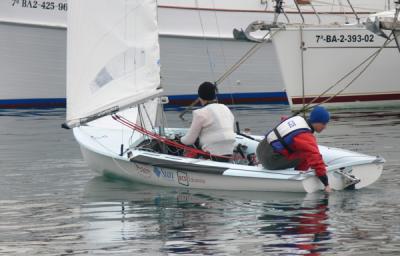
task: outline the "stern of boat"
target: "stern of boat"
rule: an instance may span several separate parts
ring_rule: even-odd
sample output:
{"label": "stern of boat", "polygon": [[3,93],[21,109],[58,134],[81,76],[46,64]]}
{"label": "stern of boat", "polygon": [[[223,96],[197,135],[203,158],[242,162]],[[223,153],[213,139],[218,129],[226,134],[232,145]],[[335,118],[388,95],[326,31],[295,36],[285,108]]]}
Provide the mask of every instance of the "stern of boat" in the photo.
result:
{"label": "stern of boat", "polygon": [[357,165],[332,171],[330,174],[330,177],[333,183],[333,189],[342,189],[351,188],[360,189],[368,186],[372,184],[378,180],[381,175],[383,171],[384,159],[377,156],[376,160],[369,164]]}
{"label": "stern of boat", "polygon": [[[327,174],[331,188],[335,190],[354,189],[360,189],[369,186],[378,180],[382,173],[385,160],[379,156],[371,156],[342,149],[320,146],[320,150],[325,162],[327,165]],[[303,186],[307,192],[314,192],[319,190],[323,190],[324,187],[317,177],[315,176],[313,172],[309,172],[310,177],[309,177],[303,181]]]}

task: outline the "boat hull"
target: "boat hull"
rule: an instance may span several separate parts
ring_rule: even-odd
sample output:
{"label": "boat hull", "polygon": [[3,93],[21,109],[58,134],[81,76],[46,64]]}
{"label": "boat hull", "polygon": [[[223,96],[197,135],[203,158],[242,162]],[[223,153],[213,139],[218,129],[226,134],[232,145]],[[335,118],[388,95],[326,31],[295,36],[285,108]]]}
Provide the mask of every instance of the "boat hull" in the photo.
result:
{"label": "boat hull", "polygon": [[[233,190],[244,191],[305,192],[311,193],[323,189],[323,185],[312,171],[303,173],[292,169],[287,170],[271,171],[264,169],[260,166],[248,166],[228,163],[224,163],[173,156],[151,152],[146,152],[139,150],[129,150],[121,156],[118,152],[121,144],[115,141],[122,136],[115,130],[100,129],[87,127],[74,128],[74,134],[80,145],[83,157],[91,169],[101,175],[108,175],[120,177],[129,180],[146,184],[170,187],[181,187],[201,189]],[[321,152],[330,156],[325,159],[332,162],[328,174],[332,189],[341,190],[348,187],[348,180],[340,174],[336,170],[345,170],[347,174],[351,174],[362,180],[353,188],[358,189],[368,186],[377,180],[381,175],[384,161],[381,159],[347,151],[323,147]],[[239,136],[238,139],[241,144],[246,144],[246,139]],[[341,159],[349,158],[348,162],[333,162],[337,159]],[[254,147],[249,140],[249,148]],[[110,150],[111,147],[116,151]]]}
{"label": "boat hull", "polygon": [[[0,108],[58,107],[65,107],[66,87],[66,34],[64,29],[0,23],[0,35],[8,35],[2,39],[7,42],[0,45],[1,64],[0,74],[2,78],[0,90]],[[241,57],[254,43],[238,41],[231,39],[210,39],[206,41],[200,37],[195,37],[160,35],[162,75],[161,82],[164,88],[164,92],[170,99],[170,106],[186,106],[198,98],[196,94],[198,85],[205,81],[214,81]],[[287,99],[282,83],[275,53],[271,44],[265,44],[260,50],[219,86],[219,97],[221,102],[229,104],[287,104]],[[25,45],[29,42],[29,46]]]}
{"label": "boat hull", "polygon": [[[317,98],[313,103],[320,103],[332,98],[323,105],[332,108],[362,108],[400,106],[400,94],[397,68],[400,64],[400,59],[398,55],[398,50],[394,42],[387,45],[371,63],[367,62],[355,71],[350,72],[383,46],[385,39],[378,36],[358,25],[338,26],[287,26],[276,34],[273,41],[278,57],[290,106],[296,110]],[[304,41],[304,51],[300,46]],[[329,87],[334,87],[324,94]],[[361,73],[365,67],[365,72]],[[345,74],[350,74],[345,78]],[[345,79],[338,83],[343,78]]]}
{"label": "boat hull", "polygon": [[169,187],[182,187],[200,189],[234,190],[245,191],[266,191],[289,192],[306,192],[301,182],[295,181],[268,179],[238,177],[213,174],[199,173],[188,171],[169,168],[161,168],[146,164],[137,163],[119,159],[112,158],[104,155],[98,154],[83,147],[81,147],[82,154],[91,169],[101,175],[112,175],[132,181],[153,185]]}

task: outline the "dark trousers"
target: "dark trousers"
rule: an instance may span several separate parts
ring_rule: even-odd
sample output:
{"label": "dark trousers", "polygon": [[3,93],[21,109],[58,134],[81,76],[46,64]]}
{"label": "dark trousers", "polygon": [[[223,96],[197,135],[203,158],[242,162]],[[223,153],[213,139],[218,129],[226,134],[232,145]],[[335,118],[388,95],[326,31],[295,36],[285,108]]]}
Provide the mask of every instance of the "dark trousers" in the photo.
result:
{"label": "dark trousers", "polygon": [[279,170],[291,168],[295,168],[300,162],[301,161],[297,159],[293,160],[289,160],[283,155],[274,151],[271,145],[268,143],[266,138],[264,138],[259,144],[256,150],[257,160],[261,163],[264,168],[271,170]]}

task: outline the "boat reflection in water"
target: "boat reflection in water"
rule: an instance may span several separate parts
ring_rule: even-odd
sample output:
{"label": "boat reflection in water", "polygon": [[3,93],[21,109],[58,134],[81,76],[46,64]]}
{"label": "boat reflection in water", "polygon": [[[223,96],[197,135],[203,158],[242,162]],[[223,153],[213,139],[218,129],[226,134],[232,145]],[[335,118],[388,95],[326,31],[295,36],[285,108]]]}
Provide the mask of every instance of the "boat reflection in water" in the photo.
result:
{"label": "boat reflection in water", "polygon": [[264,252],[276,252],[276,248],[280,248],[291,251],[292,253],[304,255],[320,255],[320,253],[329,251],[329,245],[324,244],[331,240],[331,234],[328,229],[329,225],[328,220],[328,213],[329,209],[328,204],[328,194],[314,194],[312,198],[305,199],[299,208],[294,205],[282,208],[283,211],[295,213],[288,216],[279,216],[277,220],[275,215],[266,214],[259,217],[259,220],[267,221],[276,220],[276,224],[262,228],[263,234],[275,234],[281,239],[280,243],[264,245]]}
{"label": "boat reflection in water", "polygon": [[96,177],[89,182],[84,191],[85,202],[82,207],[81,212],[83,219],[88,221],[87,235],[84,235],[88,246],[95,252],[96,246],[100,245],[110,253],[114,251],[137,252],[148,254],[171,253],[180,253],[238,255],[243,253],[256,255],[268,253],[276,254],[283,253],[310,255],[316,255],[330,250],[331,233],[329,232],[328,195],[320,193],[307,194],[297,193],[273,193],[183,189],[151,186],[110,179],[106,177]]}

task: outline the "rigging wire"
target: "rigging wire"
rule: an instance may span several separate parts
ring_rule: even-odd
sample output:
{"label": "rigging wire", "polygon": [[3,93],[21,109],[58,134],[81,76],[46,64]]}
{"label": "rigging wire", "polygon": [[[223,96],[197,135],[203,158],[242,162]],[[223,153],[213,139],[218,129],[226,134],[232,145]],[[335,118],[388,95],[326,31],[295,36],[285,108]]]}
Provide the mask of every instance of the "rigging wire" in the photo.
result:
{"label": "rigging wire", "polygon": [[[142,113],[141,106],[142,105],[138,105],[137,107],[138,111],[138,116],[139,120],[138,120],[139,122],[141,127],[144,127],[145,125]],[[144,136],[148,138],[146,135]]]}
{"label": "rigging wire", "polygon": [[[261,42],[259,43],[254,44],[248,51],[223,74],[220,78],[216,80],[214,84],[217,86],[220,84],[231,74],[238,68],[248,59],[259,49],[260,49],[262,45],[270,40],[266,39],[268,35],[270,35],[270,39],[280,30],[277,30],[271,35],[270,31],[264,35]],[[183,116],[195,106],[199,101],[199,99],[197,99],[183,111],[182,111],[179,116],[183,120]]]}
{"label": "rigging wire", "polygon": [[[274,36],[273,35],[278,31],[275,31],[271,36],[269,31],[268,31],[261,40],[261,43],[254,44],[244,55],[227,70],[217,79],[213,79],[215,85],[217,86],[219,85],[226,79],[256,52],[260,49],[263,44],[263,43],[268,42],[267,37],[270,35],[270,39]],[[183,111],[179,114],[179,118],[183,119],[183,116],[195,106],[199,101],[199,99],[197,99]],[[198,2],[198,0],[195,0],[196,6],[198,9],[198,13],[200,21],[202,27],[204,40],[205,40],[204,34],[205,36],[204,28],[200,13]],[[220,35],[219,24],[218,19],[215,12],[215,15],[217,26],[219,37]],[[223,50],[223,52],[224,63],[226,67],[226,56],[224,52]],[[207,49],[207,55],[208,53],[210,64],[211,62],[211,58],[209,55],[208,47],[206,47]],[[231,92],[231,97],[232,103],[234,103],[233,96]],[[215,4],[213,0],[213,5],[215,10]],[[212,65],[210,65],[210,68],[212,68]],[[223,48],[221,44],[222,50]],[[213,74],[214,76],[214,71]]]}
{"label": "rigging wire", "polygon": [[400,53],[400,43],[398,38],[399,34],[395,32],[399,32],[398,30],[396,31],[396,23],[398,23],[398,20],[400,12],[400,1],[398,0],[395,2],[397,6],[396,6],[394,18],[392,26],[392,33],[398,49]]}
{"label": "rigging wire", "polygon": [[211,153],[203,151],[203,150],[193,148],[174,141],[170,140],[167,138],[159,135],[146,129],[139,125],[130,121],[122,116],[121,116],[117,114],[113,114],[112,117],[114,120],[132,129],[134,129],[146,136],[154,139],[158,141],[167,145],[182,149],[186,151],[208,157],[216,157],[226,159],[231,159],[231,157],[211,154]]}
{"label": "rigging wire", "polygon": [[200,7],[198,1],[199,0],[195,0],[195,4],[197,11],[200,23],[201,29],[202,29],[203,43],[205,47],[207,56],[208,57],[209,67],[212,74],[213,80],[215,80],[215,75],[214,64],[212,60],[208,45],[205,33],[205,28],[203,23],[203,19],[202,19]]}
{"label": "rigging wire", "polygon": [[164,127],[169,127],[168,124],[167,118],[166,116],[162,102],[162,101],[159,97],[157,104],[156,112],[155,125],[154,123],[155,127],[157,124],[161,127],[166,128]]}
{"label": "rigging wire", "polygon": [[[212,0],[213,10],[214,8],[214,14],[216,25],[219,40],[219,44],[221,51],[224,65],[224,69],[226,69],[228,67],[226,57],[225,51],[223,45],[223,41],[221,37],[221,35],[220,26],[216,9],[215,2],[216,1]],[[234,104],[233,92],[231,92],[230,95],[231,99],[231,103]],[[228,84],[232,85],[232,82],[229,78]]]}
{"label": "rigging wire", "polygon": [[151,119],[146,107],[144,103],[143,105],[143,108],[147,118],[151,127],[152,131],[155,131],[155,128],[152,122],[152,119]]}
{"label": "rigging wire", "polygon": [[248,59],[263,46],[263,44],[269,41],[270,40],[266,40],[266,39],[269,34],[271,39],[279,30],[277,30],[271,35],[271,34],[269,30],[264,37],[263,35],[262,42],[254,44],[249,50],[222,75],[221,75],[219,79],[214,82],[218,85],[219,84],[220,84],[238,68]]}

